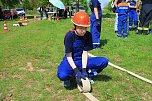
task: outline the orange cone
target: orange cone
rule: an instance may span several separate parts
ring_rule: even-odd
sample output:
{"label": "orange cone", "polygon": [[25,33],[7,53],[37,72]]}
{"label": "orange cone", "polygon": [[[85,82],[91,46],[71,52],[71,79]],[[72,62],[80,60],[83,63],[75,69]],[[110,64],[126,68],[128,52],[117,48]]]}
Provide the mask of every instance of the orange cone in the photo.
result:
{"label": "orange cone", "polygon": [[26,16],[25,19],[25,23],[28,23],[28,20]]}
{"label": "orange cone", "polygon": [[55,19],[58,21],[61,19],[59,17]]}
{"label": "orange cone", "polygon": [[36,20],[36,16],[34,16],[34,20]]}
{"label": "orange cone", "polygon": [[8,27],[7,29],[6,21],[4,21],[4,31],[7,32],[8,32]]}

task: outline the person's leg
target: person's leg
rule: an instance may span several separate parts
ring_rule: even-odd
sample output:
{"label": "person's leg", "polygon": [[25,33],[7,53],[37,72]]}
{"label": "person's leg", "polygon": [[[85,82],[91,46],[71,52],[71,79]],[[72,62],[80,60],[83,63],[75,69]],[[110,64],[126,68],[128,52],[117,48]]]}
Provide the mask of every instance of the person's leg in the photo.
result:
{"label": "person's leg", "polygon": [[145,8],[146,7],[142,6],[140,14],[140,19],[138,20],[140,20],[138,28],[138,34],[142,34],[143,32],[143,27],[145,20],[146,16],[144,8],[145,10]]}
{"label": "person's leg", "polygon": [[40,14],[41,18],[42,21],[43,15],[42,11]]}
{"label": "person's leg", "polygon": [[68,61],[62,61],[60,65],[58,66],[58,70],[57,75],[58,77],[61,81],[70,80],[70,77],[71,79],[74,72],[72,68],[69,64]]}
{"label": "person's leg", "polygon": [[133,19],[133,11],[130,11],[129,16],[129,31],[132,31]]}
{"label": "person's leg", "polygon": [[138,15],[137,11],[134,11],[134,29],[137,30],[138,22]]}
{"label": "person's leg", "polygon": [[[147,12],[147,14],[146,14],[146,19],[145,19],[144,25],[143,25],[143,34],[144,34],[146,35],[149,34],[149,25],[152,18],[152,7],[151,7],[151,11]],[[149,9],[150,9],[150,6]],[[151,5],[152,6],[152,5]]]}
{"label": "person's leg", "polygon": [[118,37],[122,37],[122,17],[120,16],[118,16],[118,36],[117,34]]}
{"label": "person's leg", "polygon": [[89,78],[91,78],[95,76],[94,73],[95,72],[100,73],[103,69],[107,67],[108,63],[108,59],[103,57],[91,57],[93,58],[89,58],[88,61],[87,67]]}
{"label": "person's leg", "polygon": [[101,29],[101,25],[99,26],[97,26],[95,15],[92,14],[90,18],[91,18],[91,28],[90,29],[92,36],[93,48],[96,48],[100,46],[100,35]]}
{"label": "person's leg", "polygon": [[128,29],[127,26],[128,24],[127,19],[127,15],[123,22],[123,28],[124,30],[123,37],[126,38],[128,34],[127,29]]}
{"label": "person's leg", "polygon": [[70,87],[71,83],[70,85],[70,80],[72,77],[74,72],[72,68],[69,64],[68,61],[62,61],[60,65],[58,66],[58,70],[57,75],[60,80],[63,81],[64,85],[64,87],[68,87],[66,88]]}

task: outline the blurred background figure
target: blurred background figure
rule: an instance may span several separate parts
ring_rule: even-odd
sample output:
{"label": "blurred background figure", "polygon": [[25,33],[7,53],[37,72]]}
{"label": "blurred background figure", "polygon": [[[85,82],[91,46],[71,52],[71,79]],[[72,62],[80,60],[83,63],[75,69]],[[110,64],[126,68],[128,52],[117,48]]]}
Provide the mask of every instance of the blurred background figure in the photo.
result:
{"label": "blurred background figure", "polygon": [[91,26],[90,27],[90,31],[92,35],[93,48],[97,48],[100,47],[100,40],[101,26],[102,14],[102,10],[100,4],[98,0],[90,0],[90,8],[92,12],[91,16],[90,17]]}
{"label": "blurred background figure", "polygon": [[128,36],[127,27],[128,23],[129,9],[129,5],[124,1],[126,0],[122,0],[122,2],[118,4],[117,8],[116,6],[116,11],[118,14],[118,35],[116,36],[126,38]]}
{"label": "blurred background figure", "polygon": [[128,3],[130,8],[129,15],[129,30],[132,31],[133,30],[133,26],[134,24],[134,29],[137,30],[138,20],[137,6],[137,2],[135,0],[132,0],[128,1]]}
{"label": "blurred background figure", "polygon": [[3,18],[2,6],[0,6],[0,21],[4,19]]}
{"label": "blurred background figure", "polygon": [[[118,13],[116,13],[115,22],[114,29],[116,34],[118,31]],[[114,0],[114,8],[118,7],[118,4],[122,2],[122,0]],[[123,0],[125,1],[127,0]]]}
{"label": "blurred background figure", "polygon": [[41,20],[43,19],[43,7],[42,5],[39,9]]}
{"label": "blurred background figure", "polygon": [[50,10],[50,4],[48,4],[48,5],[45,9],[46,20],[47,18],[48,20],[48,13]]}

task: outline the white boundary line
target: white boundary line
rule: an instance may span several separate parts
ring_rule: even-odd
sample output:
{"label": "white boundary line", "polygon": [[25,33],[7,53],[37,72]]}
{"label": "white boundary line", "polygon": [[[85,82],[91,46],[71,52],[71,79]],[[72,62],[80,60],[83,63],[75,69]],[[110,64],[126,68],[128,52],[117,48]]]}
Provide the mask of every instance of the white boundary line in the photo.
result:
{"label": "white boundary line", "polygon": [[[135,77],[148,83],[152,84],[152,81],[143,77],[140,76],[132,72],[118,66],[113,64],[110,62],[107,64],[118,69],[122,71],[126,72],[131,75]],[[89,56],[92,57],[98,57],[92,54],[88,53]]]}

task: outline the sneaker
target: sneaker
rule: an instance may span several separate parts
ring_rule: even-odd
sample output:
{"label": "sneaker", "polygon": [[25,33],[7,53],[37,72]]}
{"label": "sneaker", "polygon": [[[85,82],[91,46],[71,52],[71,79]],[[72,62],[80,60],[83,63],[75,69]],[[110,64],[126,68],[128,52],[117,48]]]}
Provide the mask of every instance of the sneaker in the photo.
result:
{"label": "sneaker", "polygon": [[117,35],[117,37],[120,37],[118,38],[123,37],[121,35]]}
{"label": "sneaker", "polygon": [[94,84],[95,83],[94,80],[93,81],[90,77],[89,80],[90,84]]}
{"label": "sneaker", "polygon": [[127,35],[123,35],[123,38],[127,38]]}
{"label": "sneaker", "polygon": [[150,29],[149,32],[152,33],[152,29]]}
{"label": "sneaker", "polygon": [[150,34],[149,33],[149,31],[147,30],[143,30],[143,34],[146,35]]}
{"label": "sneaker", "polygon": [[132,31],[134,29],[130,28],[129,27],[129,31]]}
{"label": "sneaker", "polygon": [[138,29],[137,34],[139,34],[139,35],[143,33],[143,30],[139,30]]}
{"label": "sneaker", "polygon": [[116,33],[118,33],[118,31],[113,31]]}
{"label": "sneaker", "polygon": [[70,87],[71,83],[70,85],[70,80],[66,80],[64,81],[63,82],[65,88],[66,86],[66,88]]}

